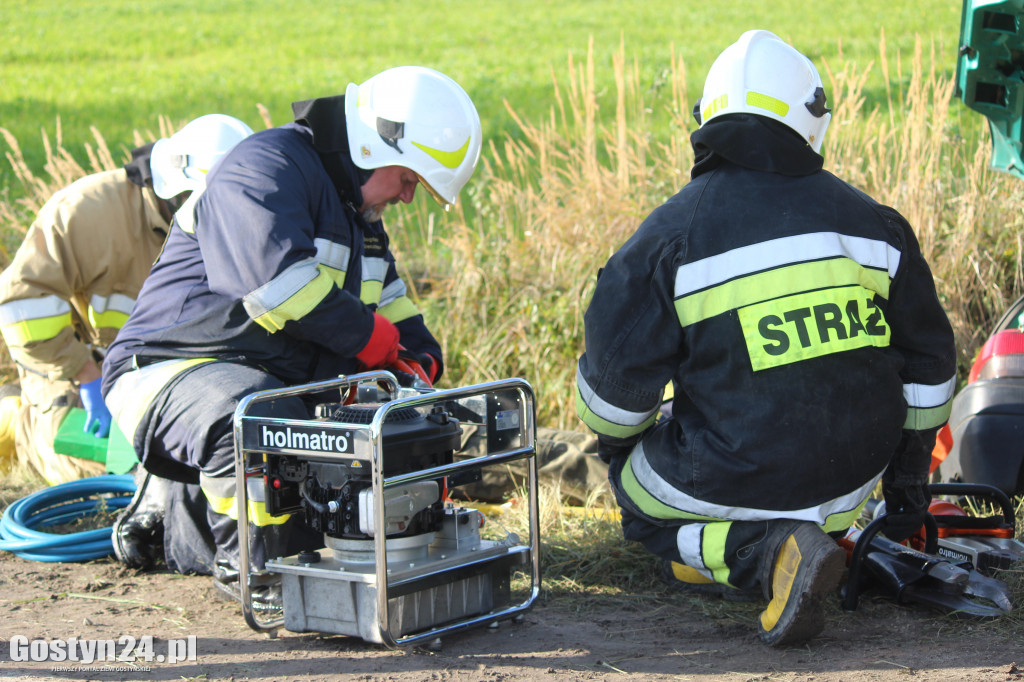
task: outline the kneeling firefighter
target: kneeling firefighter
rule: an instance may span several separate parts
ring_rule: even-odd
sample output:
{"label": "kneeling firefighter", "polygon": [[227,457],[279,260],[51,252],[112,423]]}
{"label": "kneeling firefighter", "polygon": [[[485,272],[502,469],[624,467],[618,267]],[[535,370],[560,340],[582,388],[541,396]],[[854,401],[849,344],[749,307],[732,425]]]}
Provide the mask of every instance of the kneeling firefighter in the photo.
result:
{"label": "kneeling firefighter", "polygon": [[[411,202],[420,183],[447,209],[475,170],[481,147],[481,125],[472,100],[454,80],[429,68],[407,66],[388,69],[340,95],[294,103],[295,122],[254,134],[235,147],[209,174],[206,190],[196,202],[191,230],[173,228],[132,314],[104,362],[104,395],[119,426],[134,444],[147,471],[181,483],[198,482],[203,494],[169,506],[164,523],[164,555],[171,570],[215,575],[217,587],[236,597],[239,552],[235,489],[232,419],[237,402],[249,394],[394,365],[401,348],[405,366],[414,365],[423,381],[435,382],[443,372],[442,352],[400,279],[381,216],[388,204]],[[296,517],[267,515],[261,487],[249,490],[253,566],[262,570],[266,559],[322,546],[322,536],[306,529]],[[313,415],[301,397],[262,403],[253,415],[305,420]],[[257,608],[280,604],[279,584],[253,591]],[[129,517],[123,523],[129,533],[134,521]]]}
{"label": "kneeling firefighter", "polygon": [[[710,69],[695,114],[701,127],[690,136],[696,159],[689,184],[650,215],[603,269],[585,317],[586,349],[577,366],[578,415],[597,435],[622,512],[624,533],[662,559],[665,578],[678,589],[769,601],[758,622],[761,639],[776,646],[814,637],[824,627],[823,599],[836,588],[844,567],[844,553],[828,533],[842,534],[853,522],[880,479],[891,516],[886,534],[899,541],[920,527],[926,510],[929,457],[937,429],[947,420],[955,379],[955,351],[952,331],[911,227],[902,216],[822,169],[821,145],[830,119],[821,77],[810,60],[769,31],[749,31],[720,55]],[[675,388],[671,418],[655,421],[665,382]]]}

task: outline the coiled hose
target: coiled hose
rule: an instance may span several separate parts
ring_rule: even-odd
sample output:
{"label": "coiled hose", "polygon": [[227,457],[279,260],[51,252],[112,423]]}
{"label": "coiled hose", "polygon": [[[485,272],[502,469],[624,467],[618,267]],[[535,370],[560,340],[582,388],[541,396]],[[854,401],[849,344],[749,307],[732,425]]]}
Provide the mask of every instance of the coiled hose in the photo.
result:
{"label": "coiled hose", "polygon": [[29,495],[9,505],[0,518],[0,550],[9,551],[25,559],[44,562],[80,562],[104,557],[113,554],[112,526],[64,534],[48,533],[38,529],[70,523],[103,512],[112,512],[125,508],[131,501],[136,488],[133,476],[126,474],[97,476],[56,485]]}

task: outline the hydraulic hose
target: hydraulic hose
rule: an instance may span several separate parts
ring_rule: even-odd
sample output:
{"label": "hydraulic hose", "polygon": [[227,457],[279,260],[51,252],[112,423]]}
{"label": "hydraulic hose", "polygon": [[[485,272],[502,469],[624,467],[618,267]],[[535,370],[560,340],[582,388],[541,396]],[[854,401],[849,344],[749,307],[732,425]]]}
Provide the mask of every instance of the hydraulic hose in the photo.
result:
{"label": "hydraulic hose", "polygon": [[104,475],[72,481],[47,488],[27,496],[9,505],[0,518],[0,550],[9,551],[24,559],[45,562],[77,562],[100,558],[113,554],[112,526],[64,534],[53,534],[38,529],[69,523],[101,513],[121,510],[130,503],[136,488],[133,476],[126,475]]}

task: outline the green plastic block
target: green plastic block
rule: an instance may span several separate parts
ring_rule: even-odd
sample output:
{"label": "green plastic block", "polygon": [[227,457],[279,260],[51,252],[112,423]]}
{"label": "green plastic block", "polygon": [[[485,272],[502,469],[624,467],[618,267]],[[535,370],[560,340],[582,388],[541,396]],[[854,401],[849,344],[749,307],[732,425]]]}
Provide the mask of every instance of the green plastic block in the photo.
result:
{"label": "green plastic block", "polygon": [[964,0],[962,14],[959,55],[957,60],[956,95],[970,108],[987,117],[992,138],[991,167],[1024,179],[1022,124],[1024,109],[1024,37],[1021,30],[1024,17],[1024,0]]}
{"label": "green plastic block", "polygon": [[97,438],[93,435],[83,431],[86,418],[86,410],[79,408],[72,408],[60,426],[54,442],[54,449],[57,453],[106,463],[106,472],[117,474],[126,473],[139,461],[132,445],[113,423],[109,438]]}
{"label": "green plastic block", "polygon": [[54,442],[54,449],[57,453],[100,462],[106,462],[108,442],[107,438],[97,438],[93,435],[83,431],[86,417],[86,410],[79,408],[72,408],[61,424]]}
{"label": "green plastic block", "polygon": [[128,473],[139,461],[136,452],[133,446],[118,428],[116,424],[112,424],[107,446],[106,463],[106,469],[109,473],[118,474]]}

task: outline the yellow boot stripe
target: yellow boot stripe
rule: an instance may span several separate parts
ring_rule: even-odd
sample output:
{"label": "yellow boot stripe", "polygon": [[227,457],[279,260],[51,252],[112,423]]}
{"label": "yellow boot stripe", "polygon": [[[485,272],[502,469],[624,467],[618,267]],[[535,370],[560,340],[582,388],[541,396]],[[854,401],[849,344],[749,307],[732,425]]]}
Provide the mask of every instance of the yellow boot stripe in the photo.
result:
{"label": "yellow boot stripe", "polygon": [[691,584],[708,584],[715,583],[715,580],[705,575],[695,568],[678,562],[671,562],[671,567],[674,577],[679,581]]}
{"label": "yellow boot stripe", "polygon": [[761,624],[765,631],[770,631],[777,624],[788,601],[802,557],[795,537],[790,535],[783,544],[778,554],[772,576],[772,599],[760,616]]}

